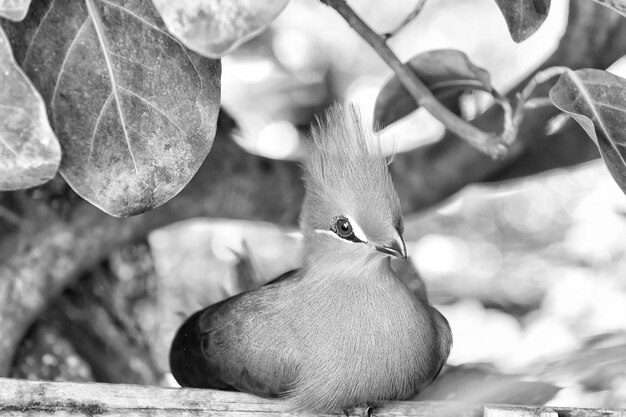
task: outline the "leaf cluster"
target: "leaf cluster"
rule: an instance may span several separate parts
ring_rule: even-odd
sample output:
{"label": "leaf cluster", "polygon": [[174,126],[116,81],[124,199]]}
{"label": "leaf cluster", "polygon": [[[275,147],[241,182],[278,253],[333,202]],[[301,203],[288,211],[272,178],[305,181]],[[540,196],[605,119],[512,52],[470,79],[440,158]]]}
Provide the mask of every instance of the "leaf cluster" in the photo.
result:
{"label": "leaf cluster", "polygon": [[[195,174],[212,147],[219,109],[221,65],[218,59],[266,28],[286,6],[289,0],[253,1],[188,0],[176,2],[161,1],[85,0],[66,2],[43,0],[32,4],[27,0],[0,0],[0,190],[24,189],[50,181],[58,172],[81,197],[113,216],[123,217],[138,214],[162,205],[181,191]],[[373,31],[344,0],[320,0],[338,12],[366,42],[387,62],[395,73],[378,94],[374,117],[376,129],[389,126],[423,106],[450,130],[481,151],[495,158],[505,156],[516,137],[527,108],[552,104],[579,123],[596,144],[617,184],[626,192],[626,155],[623,128],[626,106],[626,80],[605,70],[552,67],[537,73],[513,101],[506,98],[492,87],[488,71],[473,64],[465,54],[456,50],[432,50],[401,63],[386,42],[419,16],[426,0],[417,1],[415,8],[394,31],[382,35]],[[550,0],[524,0],[517,2],[496,0],[514,41],[523,42],[542,25],[550,9]],[[481,131],[463,118],[462,98],[476,90],[490,93],[503,110],[502,130],[496,133]],[[533,96],[534,87],[558,77],[547,98]],[[623,14],[626,1],[596,1]]]}

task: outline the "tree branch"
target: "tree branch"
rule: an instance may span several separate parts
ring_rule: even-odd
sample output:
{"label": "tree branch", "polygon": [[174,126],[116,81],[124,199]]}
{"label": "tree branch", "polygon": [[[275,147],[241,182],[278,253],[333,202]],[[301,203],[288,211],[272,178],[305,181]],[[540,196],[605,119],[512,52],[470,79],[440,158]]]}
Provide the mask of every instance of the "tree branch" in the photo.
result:
{"label": "tree branch", "polygon": [[[85,384],[66,382],[23,381],[0,378],[0,416],[25,416],[54,414],[78,416],[154,416],[244,416],[274,415],[289,416],[311,416],[311,414],[291,411],[284,401],[276,399],[266,399],[238,392],[203,389],[179,389],[117,384]],[[507,416],[530,416],[571,417],[576,416],[597,417],[626,417],[624,410],[560,408],[468,404],[462,403],[393,401],[376,408],[375,413],[377,417],[405,416],[410,417],[454,416],[459,415],[476,417]],[[358,409],[358,415],[367,415],[367,409]],[[318,416],[331,416],[331,414],[314,414]]]}
{"label": "tree branch", "polygon": [[[399,156],[390,167],[400,195],[403,209],[408,212],[419,210],[442,201],[471,183],[509,179],[588,161],[600,157],[597,147],[577,124],[569,122],[553,136],[546,136],[546,126],[549,120],[560,113],[554,106],[531,109],[520,126],[518,138],[511,147],[506,158],[502,160],[494,160],[477,151],[449,130],[440,141]],[[555,52],[538,70],[556,66],[565,66],[572,69],[585,68],[606,68],[621,57],[626,48],[626,19],[607,8],[586,0],[572,0],[566,31]],[[484,129],[492,128],[501,122],[501,108],[494,106],[471,122]],[[535,88],[532,97],[547,97],[550,85],[542,84]],[[516,86],[507,96],[511,99],[529,83],[532,75]]]}
{"label": "tree branch", "polygon": [[[501,136],[492,133],[488,133],[467,122],[456,115],[439,102],[414,72],[402,63],[388,46],[384,37],[378,35],[355,13],[345,0],[320,0],[325,4],[336,10],[348,23],[378,54],[390,67],[396,74],[406,89],[413,97],[418,105],[424,106],[431,114],[445,125],[449,130],[465,140],[478,150],[494,158],[503,157],[507,151],[507,146],[510,142],[510,138],[514,138],[514,132],[505,130]],[[510,129],[514,128],[513,123],[504,123]]]}

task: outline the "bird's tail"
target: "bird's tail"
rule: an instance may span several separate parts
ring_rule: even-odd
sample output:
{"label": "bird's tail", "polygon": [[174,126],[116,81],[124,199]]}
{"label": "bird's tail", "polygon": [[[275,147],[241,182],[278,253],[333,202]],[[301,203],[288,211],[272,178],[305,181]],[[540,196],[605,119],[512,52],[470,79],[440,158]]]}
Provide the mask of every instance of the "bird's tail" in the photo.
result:
{"label": "bird's tail", "polygon": [[199,322],[204,310],[200,310],[189,317],[179,329],[173,341],[171,346],[169,359],[171,372],[178,383],[183,387],[228,389],[228,386],[215,386],[223,384],[216,383],[214,375],[215,370],[211,369],[206,357],[203,354],[203,338],[200,331]]}

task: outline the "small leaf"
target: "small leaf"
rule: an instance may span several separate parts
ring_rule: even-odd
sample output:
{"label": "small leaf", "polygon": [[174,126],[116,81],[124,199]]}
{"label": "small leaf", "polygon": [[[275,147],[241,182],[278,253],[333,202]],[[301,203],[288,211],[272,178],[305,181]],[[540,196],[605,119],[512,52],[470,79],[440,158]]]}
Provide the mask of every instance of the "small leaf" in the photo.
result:
{"label": "small leaf", "polygon": [[550,0],[520,0],[515,2],[508,0],[495,0],[503,15],[507,24],[511,36],[514,41],[519,43],[525,40],[537,31],[537,30],[543,23],[547,16],[550,6]]}
{"label": "small leaf", "polygon": [[168,33],[151,1],[86,0],[82,1],[43,1],[33,3],[25,22],[5,25],[14,48],[16,58],[44,98],[55,131],[63,149],[61,173],[70,186],[81,196],[107,213],[117,216],[127,216],[141,213],[163,204],[177,194],[189,181],[203,162],[212,145],[219,108],[221,62],[204,58],[188,50]]}
{"label": "small leaf", "polygon": [[209,57],[219,57],[223,56],[262,31],[277,17],[287,4],[289,0],[227,0],[180,0],[176,1],[164,0],[153,0],[169,31],[191,49],[202,55]]}
{"label": "small leaf", "polygon": [[45,106],[42,98],[27,77],[15,62],[9,42],[4,31],[0,28],[0,190],[11,190],[27,188],[39,185],[51,179],[58,170],[61,159],[61,151],[59,143],[50,126],[47,118]]}
{"label": "small leaf", "polygon": [[532,370],[533,375],[542,380],[560,383],[564,382],[571,386],[579,386],[584,390],[594,392],[615,389],[617,383],[626,373],[626,332],[622,330],[609,333],[600,333],[589,338],[580,340],[580,346],[574,349],[543,357],[534,363],[528,365],[528,369]]}
{"label": "small leaf", "polygon": [[246,240],[242,239],[242,250],[241,252],[231,249],[237,259],[237,263],[235,265],[236,276],[233,285],[234,286],[233,293],[239,293],[252,290],[258,287],[259,284],[267,280],[262,278],[256,261]]}
{"label": "small leaf", "polygon": [[549,95],[554,105],[577,121],[596,144],[612,176],[622,190],[626,193],[626,132],[623,128],[626,124],[626,80],[622,78],[605,71],[594,69],[583,69],[564,73],[550,91]]}
{"label": "small leaf", "polygon": [[458,366],[447,365],[435,381],[422,392],[412,400],[423,401],[449,401],[461,403],[481,403],[504,404],[533,405],[543,405],[557,394],[562,389],[552,384],[535,381],[525,381],[523,375],[503,374],[491,365],[466,363]]}
{"label": "small leaf", "polygon": [[31,1],[32,0],[0,0],[0,17],[16,22],[18,22],[24,19],[28,11]]}
{"label": "small leaf", "polygon": [[[453,111],[458,108],[459,99],[462,93],[469,89],[476,89],[491,92],[493,89],[490,83],[490,77],[487,71],[474,65],[463,52],[455,50],[435,50],[416,55],[406,64],[441,102]],[[383,128],[406,116],[419,107],[412,96],[404,87],[397,75],[394,75],[382,88],[377,98],[374,111],[374,122],[377,130]]]}
{"label": "small leaf", "polygon": [[608,7],[616,11],[624,16],[626,16],[626,0],[593,0],[600,4],[604,6]]}

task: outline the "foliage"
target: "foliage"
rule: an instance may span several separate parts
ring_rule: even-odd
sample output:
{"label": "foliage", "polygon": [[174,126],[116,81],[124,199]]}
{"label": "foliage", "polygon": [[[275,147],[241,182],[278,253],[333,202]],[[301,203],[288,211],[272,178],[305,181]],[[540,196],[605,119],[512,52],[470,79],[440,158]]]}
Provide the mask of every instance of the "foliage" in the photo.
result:
{"label": "foliage", "polygon": [[[285,0],[268,2],[193,0],[175,3],[157,0],[138,2],[86,0],[78,2],[36,2],[24,22],[17,23],[3,22],[18,61],[41,95],[63,152],[60,173],[71,187],[86,200],[113,216],[128,216],[151,210],[172,198],[190,181],[211,148],[219,105],[220,65],[193,52],[212,57],[224,55],[267,26],[287,4]],[[404,117],[422,104],[449,129],[494,158],[504,156],[514,140],[537,79],[533,80],[514,103],[504,99],[489,85],[489,73],[475,66],[461,51],[431,51],[412,58],[404,67],[385,43],[386,38],[373,32],[343,0],[322,1],[336,9],[361,36],[367,40],[396,73],[380,93],[375,119],[382,127]],[[51,178],[59,161],[57,141],[36,111],[22,112],[21,119],[4,111],[2,133],[5,151],[1,154],[2,190],[26,188]],[[460,113],[458,99],[467,88],[489,91],[505,111],[501,134],[482,132],[451,112]],[[563,100],[570,95],[587,97],[590,110],[603,104],[591,92],[593,84],[617,91],[624,88],[625,80],[600,70],[585,72],[586,82],[567,82],[576,79],[567,70],[553,88],[550,97],[559,108],[570,114],[573,110]],[[550,0],[528,0],[514,3],[497,0],[512,37],[517,42],[523,41],[541,26],[550,8]],[[604,135],[597,143],[613,176],[620,179],[625,168],[619,135]],[[0,93],[3,102],[15,107],[16,93],[10,88],[24,78],[20,70],[11,72]],[[4,1],[0,5],[0,15],[18,21],[29,3]],[[588,115],[576,117],[591,135],[590,122],[599,130],[606,130],[603,119]],[[616,94],[611,105],[620,113],[626,105],[623,98]],[[620,1],[602,3],[619,11],[624,9]],[[4,53],[0,65],[12,65],[11,55]],[[424,3],[420,1],[411,19],[418,15]]]}
{"label": "foliage", "polygon": [[[220,61],[199,56],[218,57],[239,48],[241,55],[263,43],[253,40],[281,11],[287,2],[189,0],[179,2],[145,1],[74,0],[65,2],[0,0],[0,20],[9,40],[0,43],[0,190],[27,189],[56,175],[62,148],[61,174],[76,192],[112,216],[132,216],[163,204],[185,187],[183,193],[162,209],[120,222],[88,207],[88,204],[69,197],[65,181],[58,177],[45,186],[17,193],[0,193],[0,256],[9,253],[13,257],[0,265],[0,298],[4,297],[6,307],[0,308],[0,333],[12,335],[4,340],[20,340],[21,333],[41,313],[41,308],[72,280],[66,277],[93,268],[97,260],[109,255],[111,248],[147,233],[145,231],[187,217],[203,215],[296,223],[299,195],[284,191],[302,187],[294,164],[275,165],[275,162],[252,157],[224,140],[214,142],[215,122],[220,101]],[[559,67],[544,69],[522,84],[517,98],[512,93],[507,100],[491,87],[489,73],[458,50],[431,50],[408,59],[406,67],[385,44],[409,21],[418,17],[424,1],[394,30],[381,36],[368,28],[369,18],[356,23],[354,12],[343,1],[321,1],[334,8],[341,6],[342,14],[396,72],[380,93],[374,119],[383,126],[407,120],[419,106],[442,119],[448,129],[483,151],[496,147],[513,159],[522,144],[513,142],[519,126],[522,136],[542,139],[535,142],[555,143],[555,137],[543,140],[545,122],[557,112],[548,102],[546,83],[554,77],[560,77],[550,95],[554,105],[578,122],[594,140],[617,183],[624,188],[624,162],[620,126],[624,107],[623,79],[602,70],[578,69],[577,60],[567,64],[577,71]],[[460,224],[470,224],[472,218],[486,229],[484,218],[497,219],[501,211],[523,224],[532,215],[528,205],[541,209],[546,204],[546,193],[537,193],[507,211],[500,208],[482,217],[463,207],[465,219],[452,223],[448,218],[429,229],[422,224],[415,230],[439,233],[449,226],[453,244],[464,239],[471,250],[471,265],[463,265],[454,277],[430,279],[424,274],[431,296],[441,294],[441,286],[453,286],[450,297],[460,297],[458,290],[487,293],[476,297],[489,313],[519,309],[524,292],[537,281],[537,264],[517,258],[505,262],[509,268],[498,270],[488,268],[501,258],[489,248],[505,246],[497,235],[491,245],[480,244]],[[456,175],[464,179],[463,184],[489,178],[488,173],[478,177],[463,158],[465,154],[441,140],[439,146],[398,156],[394,178],[404,190],[428,190],[429,202],[439,201],[460,188],[444,180]],[[169,287],[162,291],[164,300],[181,291],[183,281],[192,296],[183,306],[194,309],[197,296],[225,295],[227,289],[244,289],[258,280],[244,246],[238,266],[237,285],[209,289],[206,271],[222,277],[229,274],[203,252],[201,265],[182,262],[166,273]],[[499,6],[512,36],[518,42],[532,35],[548,14],[549,1],[531,0],[493,3],[495,14]],[[472,120],[473,126],[465,123],[463,100],[476,91],[490,93],[504,111],[504,126]],[[489,333],[487,357],[500,347],[498,339],[508,339],[510,345],[520,340],[498,330],[468,308],[455,315],[475,319],[476,327],[463,324],[459,328],[483,329],[471,336],[476,340]],[[98,336],[76,331],[77,345],[86,344],[86,336],[105,347],[110,357],[125,356],[128,363],[143,355],[140,349],[134,356],[123,345],[124,339],[98,329]],[[458,260],[446,240],[423,239],[419,247],[428,246],[430,263],[418,258],[418,265],[451,267]],[[74,305],[65,296],[59,303],[92,328],[102,306],[89,297],[76,297]],[[280,247],[264,232],[261,247],[274,252],[268,277],[280,273],[276,257],[297,267],[294,241]],[[157,313],[171,313],[174,308],[158,306],[145,317],[171,326],[172,333],[180,318],[164,320]],[[17,240],[8,239],[12,231],[42,231],[18,243],[21,251],[1,251]],[[571,152],[580,150],[576,142],[586,142],[570,132],[582,129],[568,122],[556,133],[570,138]],[[189,233],[173,242],[170,234],[163,239],[173,245],[159,259],[161,262],[189,242]],[[103,280],[97,275],[86,290],[114,300],[122,299],[119,295],[100,292]],[[297,99],[303,93],[281,79],[271,87]],[[171,334],[160,334],[153,346],[163,360]],[[101,354],[99,359],[113,374],[125,367]],[[433,176],[443,180],[432,183],[415,168],[434,165]],[[403,205],[410,212],[423,207],[408,193],[400,193],[409,203]],[[625,3],[618,0],[596,1],[623,13]],[[486,386],[508,387],[486,371]],[[472,271],[485,268],[494,273],[488,287],[483,276]],[[531,385],[531,393],[552,394],[543,384]],[[546,286],[553,281],[553,269],[540,272]],[[569,275],[557,271],[562,287],[571,287]],[[536,290],[525,308],[530,311],[541,298]],[[231,227],[217,239],[222,243],[234,239]],[[484,157],[481,164],[493,170],[503,166]],[[9,357],[11,341],[0,345],[0,356]],[[467,126],[489,127],[502,135],[475,129],[467,134]],[[582,34],[602,33],[606,20]],[[212,244],[192,241],[190,247],[203,251]],[[42,215],[21,218],[23,206]],[[547,228],[532,228],[532,244]],[[41,208],[47,205],[60,214],[60,221]],[[543,106],[532,118],[524,116],[528,109]],[[206,160],[195,182],[186,186],[198,168]],[[403,270],[413,286],[422,281]],[[566,214],[547,208],[560,222]],[[560,155],[551,151],[540,154],[546,160]],[[607,67],[592,60],[581,66]],[[23,295],[45,293],[38,301]],[[517,246],[523,239],[516,236],[508,245]],[[24,152],[6,152],[6,144]],[[522,124],[540,127],[524,132]],[[80,246],[85,249],[74,251],[65,247]],[[0,375],[7,368],[0,359]],[[155,213],[168,221],[155,221]],[[587,274],[596,279],[597,268]],[[502,112],[495,108],[499,125]],[[121,341],[107,346],[106,339]],[[15,117],[15,107],[25,119]],[[258,256],[258,247],[249,251]]]}
{"label": "foliage", "polygon": [[[186,185],[202,163],[212,145],[219,105],[220,63],[200,56],[188,50],[167,32],[154,7],[148,2],[134,2],[127,5],[91,0],[84,2],[37,2],[24,22],[17,24],[3,24],[16,51],[17,60],[42,95],[63,152],[61,174],[79,195],[116,217],[137,214],[158,206],[175,195]],[[9,81],[2,86],[11,86],[14,82]]]}
{"label": "foliage", "polygon": [[182,41],[185,46],[205,56],[218,58],[230,52],[242,43],[258,34],[268,26],[284,8],[289,0],[276,0],[260,2],[253,0],[242,0],[226,2],[215,0],[190,0],[174,2],[163,0],[154,0],[154,4],[159,11],[169,31]]}
{"label": "foliage", "polygon": [[626,96],[626,84],[622,78],[601,70],[588,69],[573,71],[568,71],[563,74],[550,92],[550,98],[557,107],[574,118],[592,139],[598,147],[611,174],[622,190],[626,191],[626,166],[624,146],[626,142],[623,127],[626,120],[626,104],[624,100]]}
{"label": "foliage", "polygon": [[[459,114],[460,110],[460,97],[465,91],[473,89],[491,92],[493,88],[490,83],[490,77],[487,71],[473,64],[465,54],[456,50],[434,50],[414,56],[407,64],[412,70],[444,105]],[[374,113],[374,122],[382,128],[387,126],[411,113],[419,107],[411,95],[406,89],[397,75],[394,75],[382,88],[377,98]]]}
{"label": "foliage", "polygon": [[0,28],[0,84],[5,86],[0,94],[0,163],[0,185],[0,189],[17,189],[35,186],[47,181],[54,177],[59,166],[61,158],[61,150],[58,142],[48,122],[43,101],[38,92],[17,64],[12,55],[9,42],[2,28]]}
{"label": "foliage", "polygon": [[512,38],[516,42],[522,42],[535,32],[541,25],[547,16],[550,6],[550,0],[523,0],[515,3],[504,0],[495,0],[505,19]]}
{"label": "foliage", "polygon": [[10,20],[15,21],[19,21],[23,20],[27,13],[30,5],[31,0],[0,0],[0,17]]}

